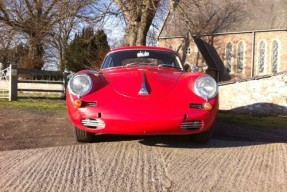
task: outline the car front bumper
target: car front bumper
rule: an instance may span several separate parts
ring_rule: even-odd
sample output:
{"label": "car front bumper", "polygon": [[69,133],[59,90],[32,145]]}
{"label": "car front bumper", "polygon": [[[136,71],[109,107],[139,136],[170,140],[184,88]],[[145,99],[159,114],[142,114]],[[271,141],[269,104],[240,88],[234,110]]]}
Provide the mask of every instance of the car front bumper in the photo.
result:
{"label": "car front bumper", "polygon": [[75,126],[84,131],[102,134],[113,134],[136,135],[183,135],[204,132],[211,128],[216,119],[218,108],[218,104],[217,100],[212,100],[213,109],[210,111],[205,111],[204,109],[192,108],[187,104],[183,105],[180,104],[171,106],[166,105],[148,106],[141,105],[143,106],[130,105],[125,107],[121,106],[114,106],[113,110],[109,110],[109,107],[95,106],[88,106],[81,108],[76,108],[72,106],[72,103],[68,105],[68,110],[72,121]]}

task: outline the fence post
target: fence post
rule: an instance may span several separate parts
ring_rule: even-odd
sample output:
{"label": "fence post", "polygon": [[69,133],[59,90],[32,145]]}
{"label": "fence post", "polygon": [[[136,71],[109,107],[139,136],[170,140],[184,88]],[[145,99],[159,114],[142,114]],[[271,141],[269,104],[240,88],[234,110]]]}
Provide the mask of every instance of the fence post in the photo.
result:
{"label": "fence post", "polygon": [[64,71],[63,74],[63,79],[64,93],[63,99],[66,100],[66,89],[68,84],[69,78],[68,80],[68,76],[70,73]]}
{"label": "fence post", "polygon": [[18,82],[17,65],[12,64],[10,65],[9,78],[9,101],[17,101],[17,97],[18,83]]}

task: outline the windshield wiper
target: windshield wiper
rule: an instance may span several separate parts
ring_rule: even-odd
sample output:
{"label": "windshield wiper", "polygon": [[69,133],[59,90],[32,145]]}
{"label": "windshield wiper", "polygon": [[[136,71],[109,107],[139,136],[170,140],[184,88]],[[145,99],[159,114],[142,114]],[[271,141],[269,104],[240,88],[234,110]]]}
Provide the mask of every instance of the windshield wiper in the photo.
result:
{"label": "windshield wiper", "polygon": [[134,65],[152,65],[148,63],[130,63],[125,65],[126,67]]}
{"label": "windshield wiper", "polygon": [[168,64],[160,64],[159,66],[158,64],[158,69],[161,67],[173,68],[177,69],[181,69],[181,70],[183,69],[177,66],[173,66]]}
{"label": "windshield wiper", "polygon": [[130,63],[125,65],[126,67],[134,65],[139,65],[139,63]]}

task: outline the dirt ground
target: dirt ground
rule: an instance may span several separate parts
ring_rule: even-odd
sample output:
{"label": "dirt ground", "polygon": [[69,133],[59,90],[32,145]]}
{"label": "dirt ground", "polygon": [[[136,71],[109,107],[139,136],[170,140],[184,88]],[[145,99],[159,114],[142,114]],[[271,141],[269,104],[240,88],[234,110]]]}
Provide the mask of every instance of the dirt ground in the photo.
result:
{"label": "dirt ground", "polygon": [[0,151],[7,150],[25,149],[34,148],[38,148],[58,146],[69,145],[76,144],[75,139],[73,137],[72,125],[69,119],[68,115],[59,115],[59,113],[56,113],[27,108],[0,107]]}

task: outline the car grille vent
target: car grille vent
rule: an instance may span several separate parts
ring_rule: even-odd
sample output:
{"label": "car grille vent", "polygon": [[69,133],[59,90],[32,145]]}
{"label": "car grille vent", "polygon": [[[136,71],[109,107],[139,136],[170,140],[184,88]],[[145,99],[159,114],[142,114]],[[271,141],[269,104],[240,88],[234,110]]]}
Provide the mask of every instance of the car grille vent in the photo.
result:
{"label": "car grille vent", "polygon": [[82,124],[86,127],[91,128],[105,128],[105,123],[100,119],[91,119],[87,118],[82,120]]}
{"label": "car grille vent", "polygon": [[203,105],[201,104],[196,104],[192,103],[191,105],[190,103],[190,108],[203,109]]}
{"label": "car grille vent", "polygon": [[96,106],[98,104],[95,102],[82,102],[82,106]]}
{"label": "car grille vent", "polygon": [[202,127],[202,122],[198,120],[194,121],[192,121],[182,122],[180,128],[185,129],[198,129]]}

